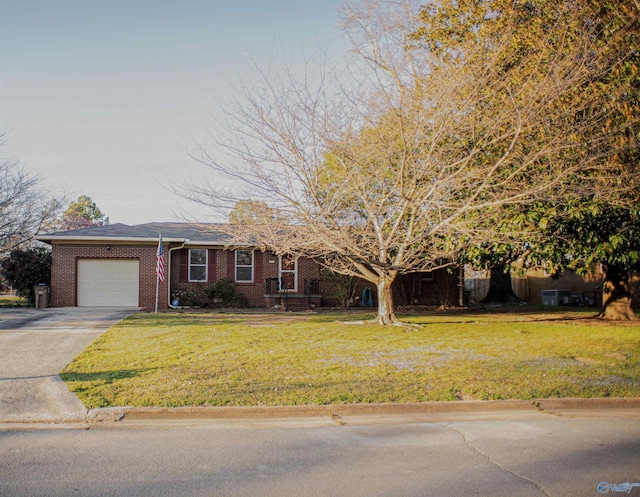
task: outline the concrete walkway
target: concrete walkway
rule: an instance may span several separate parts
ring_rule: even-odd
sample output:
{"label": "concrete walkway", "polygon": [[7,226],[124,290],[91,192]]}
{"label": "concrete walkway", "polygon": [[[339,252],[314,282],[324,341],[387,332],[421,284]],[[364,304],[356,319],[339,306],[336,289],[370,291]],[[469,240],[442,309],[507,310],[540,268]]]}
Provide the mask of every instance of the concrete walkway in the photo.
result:
{"label": "concrete walkway", "polygon": [[0,422],[58,422],[79,421],[85,419],[87,411],[77,397],[70,392],[58,374],[73,358],[110,327],[137,310],[129,308],[53,308],[49,309],[0,309]]}

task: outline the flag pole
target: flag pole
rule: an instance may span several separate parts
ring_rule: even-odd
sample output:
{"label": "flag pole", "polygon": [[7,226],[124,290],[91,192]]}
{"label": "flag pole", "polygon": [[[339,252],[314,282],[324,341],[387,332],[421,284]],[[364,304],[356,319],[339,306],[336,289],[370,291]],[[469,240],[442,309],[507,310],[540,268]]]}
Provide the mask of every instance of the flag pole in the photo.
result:
{"label": "flag pole", "polygon": [[159,313],[158,312],[158,308],[159,290],[159,277],[157,274],[156,279],[156,286],[155,305],[155,314]]}

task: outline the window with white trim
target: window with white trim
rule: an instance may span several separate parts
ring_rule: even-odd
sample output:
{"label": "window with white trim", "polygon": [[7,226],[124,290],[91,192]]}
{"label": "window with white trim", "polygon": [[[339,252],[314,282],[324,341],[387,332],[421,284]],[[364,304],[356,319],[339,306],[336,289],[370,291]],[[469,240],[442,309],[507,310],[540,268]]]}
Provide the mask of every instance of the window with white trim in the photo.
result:
{"label": "window with white trim", "polygon": [[189,249],[189,282],[207,282],[207,277],[208,249]]}
{"label": "window with white trim", "polygon": [[235,250],[235,282],[253,282],[253,268],[254,266],[253,251],[249,250]]}

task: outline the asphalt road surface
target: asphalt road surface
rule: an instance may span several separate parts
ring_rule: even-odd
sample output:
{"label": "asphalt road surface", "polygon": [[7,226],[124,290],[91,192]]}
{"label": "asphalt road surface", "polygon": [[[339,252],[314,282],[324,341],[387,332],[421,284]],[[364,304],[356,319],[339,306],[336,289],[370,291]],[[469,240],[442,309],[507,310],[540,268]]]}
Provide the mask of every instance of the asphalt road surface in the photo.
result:
{"label": "asphalt road surface", "polygon": [[0,424],[0,495],[16,497],[97,496],[282,496],[309,497],[334,496],[431,496],[580,497],[604,495],[640,495],[640,424],[637,417],[590,417],[566,418],[546,414],[524,419],[436,423],[392,421],[372,424],[342,424],[327,420],[308,420],[258,427],[249,420],[230,422],[199,421],[98,423],[85,430],[78,424],[50,427]]}

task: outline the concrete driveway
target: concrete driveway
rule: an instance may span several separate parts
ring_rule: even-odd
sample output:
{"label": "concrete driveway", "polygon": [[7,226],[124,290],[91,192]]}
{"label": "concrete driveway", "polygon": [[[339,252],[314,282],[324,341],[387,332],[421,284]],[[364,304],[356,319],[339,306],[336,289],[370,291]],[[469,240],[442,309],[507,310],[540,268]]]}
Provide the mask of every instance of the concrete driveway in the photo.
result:
{"label": "concrete driveway", "polygon": [[60,378],[58,373],[79,353],[110,327],[137,310],[132,308],[52,308],[48,309],[0,309],[0,422],[61,422],[82,420],[87,412],[83,405]]}

